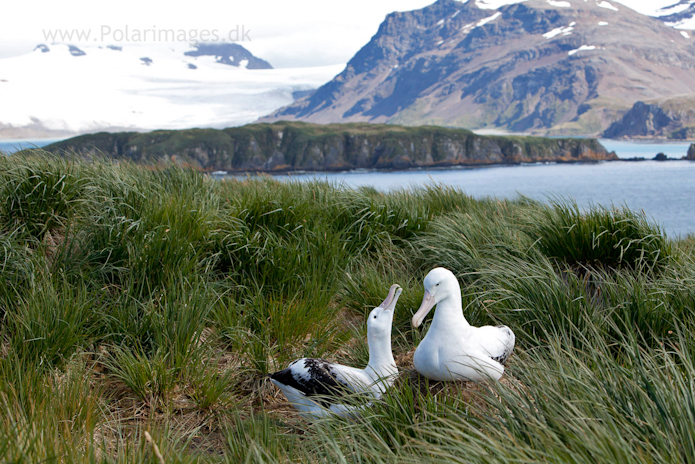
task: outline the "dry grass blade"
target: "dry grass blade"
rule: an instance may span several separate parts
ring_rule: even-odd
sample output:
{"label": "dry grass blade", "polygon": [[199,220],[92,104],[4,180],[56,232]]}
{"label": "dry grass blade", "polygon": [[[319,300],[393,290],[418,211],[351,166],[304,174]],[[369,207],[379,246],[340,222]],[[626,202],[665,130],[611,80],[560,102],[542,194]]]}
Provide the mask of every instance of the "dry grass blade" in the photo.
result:
{"label": "dry grass blade", "polygon": [[165,464],[165,462],[164,458],[159,449],[159,448],[152,438],[148,431],[144,431],[144,435],[147,442],[152,448],[152,450],[155,456],[158,460],[160,464]]}

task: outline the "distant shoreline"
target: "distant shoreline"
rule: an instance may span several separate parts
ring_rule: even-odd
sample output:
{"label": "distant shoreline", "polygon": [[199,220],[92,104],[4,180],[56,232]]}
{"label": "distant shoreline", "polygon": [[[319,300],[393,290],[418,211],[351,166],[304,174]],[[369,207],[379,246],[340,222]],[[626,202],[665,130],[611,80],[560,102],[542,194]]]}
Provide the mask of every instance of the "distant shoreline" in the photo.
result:
{"label": "distant shoreline", "polygon": [[[470,130],[475,134],[483,136],[507,136],[530,137],[557,138],[567,138],[586,139],[595,138],[599,140],[609,140],[615,142],[623,142],[652,144],[666,144],[695,143],[695,139],[672,139],[660,137],[653,137],[617,138],[613,139],[607,138],[603,138],[597,135],[538,135],[530,133],[524,133],[510,132],[502,130],[488,129]],[[0,145],[6,145],[22,143],[26,144],[45,141],[49,143],[59,142],[80,136],[91,135],[100,132],[118,133],[128,130],[135,132],[144,133],[150,132],[150,130],[143,130],[119,128],[119,130],[113,131],[109,130],[93,132],[79,133],[73,133],[56,137],[56,134],[47,134],[43,136],[18,137],[8,138],[0,138]],[[464,129],[459,128],[444,126],[440,126],[449,129]],[[216,129],[214,128],[202,128],[205,129]]]}
{"label": "distant shoreline", "polygon": [[222,178],[240,176],[261,176],[265,175],[274,176],[308,175],[321,174],[344,174],[377,173],[415,172],[426,171],[469,170],[504,167],[528,167],[542,165],[586,165],[623,162],[629,163],[654,161],[660,163],[678,161],[695,162],[685,158],[668,158],[664,160],[657,160],[649,158],[632,157],[634,158],[624,158],[600,160],[558,161],[544,161],[525,163],[509,163],[479,164],[439,166],[425,166],[399,169],[379,168],[360,168],[344,170],[286,170],[264,171],[257,170],[253,171],[200,171],[209,176]]}

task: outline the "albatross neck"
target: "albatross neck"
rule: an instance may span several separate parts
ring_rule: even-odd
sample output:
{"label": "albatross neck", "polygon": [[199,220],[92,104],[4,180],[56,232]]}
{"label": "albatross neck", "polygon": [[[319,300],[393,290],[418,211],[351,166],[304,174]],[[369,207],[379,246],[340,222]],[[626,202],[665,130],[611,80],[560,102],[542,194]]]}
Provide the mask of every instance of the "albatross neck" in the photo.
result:
{"label": "albatross neck", "polygon": [[461,293],[460,292],[449,292],[447,296],[441,300],[437,305],[430,330],[437,330],[439,329],[450,330],[455,327],[459,327],[468,328],[470,325],[463,314]]}
{"label": "albatross neck", "polygon": [[391,341],[391,332],[386,336],[381,337],[373,336],[368,336],[369,350],[369,362],[365,370],[371,370],[375,373],[377,377],[385,377],[396,373],[397,369],[394,357],[393,357]]}

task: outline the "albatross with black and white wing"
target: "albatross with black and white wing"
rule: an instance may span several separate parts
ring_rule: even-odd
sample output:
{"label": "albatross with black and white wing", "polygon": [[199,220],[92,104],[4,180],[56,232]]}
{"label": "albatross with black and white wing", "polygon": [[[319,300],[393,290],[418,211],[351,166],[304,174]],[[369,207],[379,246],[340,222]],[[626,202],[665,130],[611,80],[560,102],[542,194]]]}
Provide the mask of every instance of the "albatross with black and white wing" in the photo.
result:
{"label": "albatross with black and white wing", "polygon": [[444,381],[450,380],[481,381],[488,379],[498,380],[504,372],[504,365],[513,350],[515,342],[515,334],[506,326],[493,326],[474,327],[469,324],[463,314],[460,285],[452,272],[444,268],[436,268],[429,272],[424,281],[425,293],[421,306],[412,319],[412,325],[417,328],[435,305],[437,306],[432,322],[427,333],[415,351],[413,360],[415,369],[422,375],[433,380]]}
{"label": "albatross with black and white wing", "polygon": [[333,414],[348,416],[354,414],[360,407],[349,397],[363,394],[370,400],[379,398],[394,381],[398,371],[393,357],[391,343],[391,334],[394,309],[402,290],[399,285],[392,285],[387,298],[377,307],[372,310],[367,320],[369,352],[369,361],[367,366],[363,369],[332,363],[322,359],[302,358],[293,362],[287,368],[269,375],[270,379],[283,393],[291,404],[303,415],[317,417]]}

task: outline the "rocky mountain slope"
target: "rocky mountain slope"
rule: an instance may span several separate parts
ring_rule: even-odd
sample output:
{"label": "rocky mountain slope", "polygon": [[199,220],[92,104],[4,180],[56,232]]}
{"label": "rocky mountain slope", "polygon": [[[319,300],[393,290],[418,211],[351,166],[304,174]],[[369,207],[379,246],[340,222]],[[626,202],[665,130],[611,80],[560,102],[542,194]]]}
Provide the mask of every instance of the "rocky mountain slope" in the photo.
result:
{"label": "rocky mountain slope", "polygon": [[606,138],[658,138],[681,139],[695,139],[695,96],[690,97],[681,97],[664,101],[638,102],[618,120],[612,124],[602,135]]}
{"label": "rocky mountain slope", "polygon": [[317,125],[298,122],[272,124],[255,124],[221,130],[197,129],[178,131],[158,131],[147,133],[101,133],[81,136],[47,146],[46,150],[59,153],[74,152],[85,155],[103,155],[118,159],[128,159],[138,162],[155,162],[166,160],[189,164],[206,171],[238,171],[343,170],[361,168],[396,169],[439,166],[501,164],[548,161],[565,162],[616,159],[615,153],[608,153],[596,139],[556,139],[529,137],[480,136],[466,130],[427,126],[410,127],[353,123],[349,124]]}
{"label": "rocky mountain slope", "polygon": [[535,0],[505,5],[496,10],[482,7],[475,1],[440,0],[421,10],[389,14],[370,42],[359,51],[340,74],[311,95],[273,113],[263,121],[291,119],[321,123],[352,121],[407,124],[435,124],[475,129],[490,128],[545,134],[599,134],[637,101],[672,98],[681,95],[695,94],[695,41],[690,33],[673,29],[660,20],[640,14],[622,5],[603,0]]}

